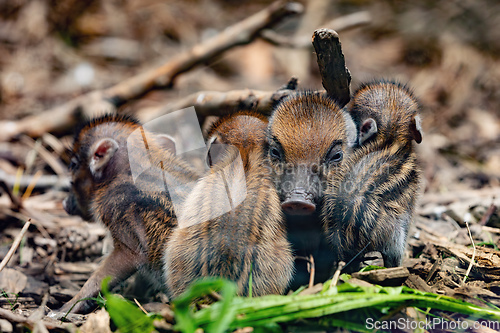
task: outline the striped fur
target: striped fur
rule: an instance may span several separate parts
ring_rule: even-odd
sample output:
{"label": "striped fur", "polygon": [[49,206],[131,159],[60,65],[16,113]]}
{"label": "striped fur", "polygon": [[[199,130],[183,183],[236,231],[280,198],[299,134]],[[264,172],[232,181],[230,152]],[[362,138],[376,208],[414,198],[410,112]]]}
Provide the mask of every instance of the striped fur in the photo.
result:
{"label": "striped fur", "polygon": [[[322,212],[325,230],[334,249],[335,259],[348,262],[359,254],[358,258],[362,258],[361,252],[378,251],[383,255],[385,267],[394,267],[400,265],[404,254],[408,230],[412,220],[417,196],[420,188],[421,174],[412,142],[415,138],[412,128],[417,130],[421,137],[420,128],[415,127],[415,119],[418,115],[418,102],[405,86],[394,83],[383,81],[364,85],[355,94],[348,107],[358,126],[367,118],[373,118],[377,123],[378,131],[376,135],[355,151],[341,168],[330,174]],[[358,267],[358,260],[347,271],[353,271]]]}
{"label": "striped fur", "polygon": [[[320,213],[329,170],[335,170],[344,163],[342,156],[349,156],[356,139],[356,127],[349,114],[339,108],[333,100],[322,94],[308,92],[304,92],[284,100],[278,105],[271,117],[268,129],[266,149],[271,165],[276,187],[280,196],[280,202],[286,205],[294,195],[310,206],[315,207],[315,211],[307,215],[286,214],[287,235],[296,256],[301,257],[313,256],[315,263],[315,283],[323,282],[331,276],[333,265],[330,246],[324,233]],[[309,282],[309,274],[306,262],[302,260],[296,260],[297,272],[291,285],[293,290]],[[340,154],[340,159],[331,159],[336,154]]]}
{"label": "striped fur", "polygon": [[[169,194],[161,188],[163,180],[161,169],[165,172],[166,178],[182,183],[193,182],[199,177],[188,165],[163,148],[155,135],[144,131],[138,122],[122,117],[108,116],[90,122],[82,128],[76,137],[73,147],[74,154],[72,166],[72,186],[70,194],[66,202],[72,202],[70,210],[90,220],[101,222],[109,229],[113,240],[114,249],[84,285],[80,292],[61,309],[66,311],[81,298],[96,296],[100,289],[102,279],[110,274],[113,278],[110,287],[123,280],[138,269],[154,273],[156,287],[163,286],[161,278],[161,259],[166,241],[170,235],[172,229],[177,224]],[[118,147],[99,175],[92,174],[90,166],[96,146],[102,139],[115,141]],[[148,160],[152,168],[144,172],[134,181],[131,170],[129,160],[144,163]],[[86,312],[91,304],[88,301],[77,303],[72,312]]]}
{"label": "striped fur", "polygon": [[358,88],[350,102],[346,108],[351,115],[357,127],[359,133],[361,124],[368,118],[373,118],[377,124],[378,130],[375,137],[389,144],[393,142],[402,142],[406,143],[415,138],[413,128],[417,127],[421,132],[418,112],[420,108],[420,104],[408,87],[400,83],[383,80],[363,84]]}
{"label": "striped fur", "polygon": [[[263,118],[241,113],[220,120],[210,131],[209,141],[221,144],[234,145],[219,162],[212,167],[208,175],[202,178],[187,198],[181,221],[187,221],[185,227],[180,226],[174,230],[165,253],[164,260],[165,278],[168,289],[174,297],[180,294],[194,279],[209,276],[218,276],[236,281],[240,295],[247,295],[249,290],[249,278],[251,273],[253,295],[275,294],[284,292],[293,273],[293,258],[287,241],[278,197],[272,183],[262,149],[267,122]],[[237,185],[231,192],[242,191],[240,182],[246,183],[246,196],[242,202],[231,210],[217,217],[213,217],[227,193],[227,185],[235,181]],[[235,168],[231,162],[241,154],[244,169]],[[221,181],[221,171],[226,176],[226,182]]]}

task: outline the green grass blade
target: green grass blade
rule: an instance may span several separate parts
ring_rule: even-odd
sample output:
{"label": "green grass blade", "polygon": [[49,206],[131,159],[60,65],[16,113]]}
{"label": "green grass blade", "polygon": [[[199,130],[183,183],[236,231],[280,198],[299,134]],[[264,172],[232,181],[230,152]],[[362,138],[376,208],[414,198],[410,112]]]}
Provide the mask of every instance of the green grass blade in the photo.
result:
{"label": "green grass blade", "polygon": [[143,312],[136,306],[130,302],[110,293],[107,287],[110,278],[106,278],[102,284],[102,292],[106,300],[106,309],[112,320],[122,333],[146,333],[153,332],[155,329],[153,323],[153,319]]}

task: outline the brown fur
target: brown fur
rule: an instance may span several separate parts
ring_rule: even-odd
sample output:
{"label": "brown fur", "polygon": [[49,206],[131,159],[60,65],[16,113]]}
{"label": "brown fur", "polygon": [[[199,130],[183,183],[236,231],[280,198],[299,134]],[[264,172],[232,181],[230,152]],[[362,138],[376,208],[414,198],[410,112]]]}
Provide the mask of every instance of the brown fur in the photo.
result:
{"label": "brown fur", "polygon": [[[240,295],[247,295],[249,291],[249,278],[252,273],[252,295],[283,293],[293,273],[293,258],[286,238],[282,214],[278,197],[269,176],[269,172],[262,150],[267,122],[264,118],[240,113],[223,119],[216,123],[209,132],[209,142],[236,146],[227,150],[224,155],[211,169],[208,175],[202,178],[186,200],[183,216],[179,220],[186,221],[187,226],[175,228],[165,253],[165,277],[169,291],[175,296],[179,295],[193,279],[209,276],[218,276],[236,281]],[[246,196],[240,204],[232,203],[232,210],[213,217],[230,187],[232,193],[243,191],[240,185],[246,183]],[[240,153],[245,172],[231,163]],[[231,188],[231,181],[237,185]]]}
{"label": "brown fur", "polygon": [[[100,289],[102,278],[111,275],[110,288],[126,278],[140,268],[157,274],[157,283],[161,285],[161,259],[164,245],[176,223],[173,207],[169,195],[162,187],[164,181],[160,170],[164,170],[167,180],[183,183],[195,181],[198,177],[187,165],[161,146],[155,136],[142,130],[138,123],[130,119],[116,116],[107,116],[90,122],[80,130],[75,139],[73,147],[74,156],[72,165],[73,183],[70,195],[65,202],[65,207],[69,213],[79,214],[88,219],[101,222],[109,229],[113,240],[114,249],[84,285],[79,293],[60,310],[68,311],[79,299],[96,296]],[[104,159],[100,172],[94,172],[91,166],[105,155],[97,149],[102,139],[117,143],[117,148],[108,161]],[[144,171],[134,182],[128,157],[143,164],[148,161],[154,168]],[[92,303],[85,301],[76,304],[72,312],[86,312]]]}
{"label": "brown fur", "polygon": [[374,119],[377,125],[377,132],[372,139],[377,138],[390,144],[390,142],[408,142],[414,140],[420,143],[422,132],[419,139],[415,137],[415,130],[420,131],[420,127],[418,112],[420,108],[418,101],[407,87],[401,84],[388,81],[376,81],[362,85],[356,92],[347,107],[347,108],[357,126],[358,133],[362,124],[366,119],[370,118]]}
{"label": "brown fur", "polygon": [[[383,81],[365,85],[356,92],[348,107],[358,126],[366,119],[373,118],[377,123],[378,132],[350,156],[344,165],[335,172],[330,174],[329,185],[326,191],[322,214],[324,218],[325,228],[336,254],[336,261],[340,260],[348,262],[357,255],[360,260],[363,253],[371,251],[381,251],[386,267],[400,266],[404,252],[408,230],[412,220],[421,177],[420,169],[417,162],[412,140],[416,140],[415,133],[421,140],[421,133],[414,120],[418,113],[418,103],[408,89],[398,84]],[[348,271],[356,270],[359,264],[357,259]]]}
{"label": "brown fur", "polygon": [[[356,139],[356,128],[350,116],[336,105],[334,101],[323,95],[311,93],[305,93],[289,98],[280,103],[272,115],[268,129],[266,150],[271,164],[276,187],[279,193],[282,204],[287,204],[292,196],[299,197],[298,202],[314,208],[314,212],[309,211],[302,215],[286,214],[288,239],[292,244],[296,256],[306,257],[313,255],[316,266],[316,282],[322,282],[329,277],[332,269],[331,250],[323,231],[320,215],[320,208],[329,170],[339,168],[343,163],[343,155],[349,155]],[[296,288],[308,282],[309,276],[305,261],[296,261],[297,272],[291,288]],[[278,159],[275,153],[279,153]]]}

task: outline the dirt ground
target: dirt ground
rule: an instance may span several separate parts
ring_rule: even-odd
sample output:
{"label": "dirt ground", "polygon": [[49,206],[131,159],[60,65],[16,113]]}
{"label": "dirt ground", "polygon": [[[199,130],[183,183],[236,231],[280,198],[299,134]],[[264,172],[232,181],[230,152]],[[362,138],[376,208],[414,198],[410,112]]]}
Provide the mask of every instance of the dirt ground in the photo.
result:
{"label": "dirt ground", "polygon": [[[284,20],[272,29],[295,43],[309,41],[315,28],[326,27],[338,30],[347,66],[352,74],[351,91],[364,82],[381,78],[393,79],[409,85],[421,102],[424,134],[423,141],[417,148],[425,179],[416,218],[409,237],[408,256],[404,263],[409,273],[404,283],[412,288],[453,296],[477,304],[500,304],[500,149],[500,3],[492,0],[468,1],[386,1],[343,0],[333,3],[323,0],[304,1],[305,13]],[[109,87],[159,65],[268,5],[268,1],[194,0],[185,1],[133,0],[113,1],[7,0],[0,3],[0,129],[29,116],[40,115],[85,93]],[[2,186],[0,201],[0,258],[4,258],[27,220],[32,223],[7,266],[0,272],[1,309],[12,311],[14,318],[0,312],[0,332],[20,331],[23,325],[35,330],[32,324],[42,318],[47,308],[55,309],[71,298],[94,270],[110,246],[104,228],[65,213],[61,205],[69,186],[67,149],[70,145],[74,126],[53,126],[54,130],[37,136],[21,134],[11,137],[0,134],[0,179]],[[172,104],[190,94],[201,91],[226,91],[244,89],[275,91],[293,76],[299,79],[299,89],[323,89],[312,46],[306,42],[298,48],[275,45],[257,36],[250,44],[233,48],[177,77],[172,85],[120,103],[119,113],[144,114]],[[166,308],[166,295],[145,296],[133,282],[141,277],[134,277],[122,285],[120,292],[127,297],[135,298],[151,311]],[[66,324],[44,318],[43,326],[55,331],[71,330]],[[88,317],[74,315],[68,319],[80,326]],[[364,19],[357,25],[352,23],[360,12]],[[60,121],[46,116],[40,124]],[[338,18],[347,18],[347,29],[343,24]],[[18,316],[29,316],[24,323]],[[467,274],[473,256],[474,263]]]}

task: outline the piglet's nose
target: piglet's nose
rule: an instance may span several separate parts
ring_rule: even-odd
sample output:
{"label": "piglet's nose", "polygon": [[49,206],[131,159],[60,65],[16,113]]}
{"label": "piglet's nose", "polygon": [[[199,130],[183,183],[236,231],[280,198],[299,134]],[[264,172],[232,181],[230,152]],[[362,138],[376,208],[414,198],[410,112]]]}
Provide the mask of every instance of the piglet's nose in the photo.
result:
{"label": "piglet's nose", "polygon": [[312,198],[312,194],[305,190],[300,188],[290,191],[282,203],[282,208],[284,212],[290,215],[309,215],[314,213],[316,209],[316,206]]}
{"label": "piglet's nose", "polygon": [[287,201],[282,204],[282,208],[285,212],[286,213],[290,215],[309,215],[314,213],[316,209],[316,206],[312,203],[307,201],[301,200],[291,200]]}

